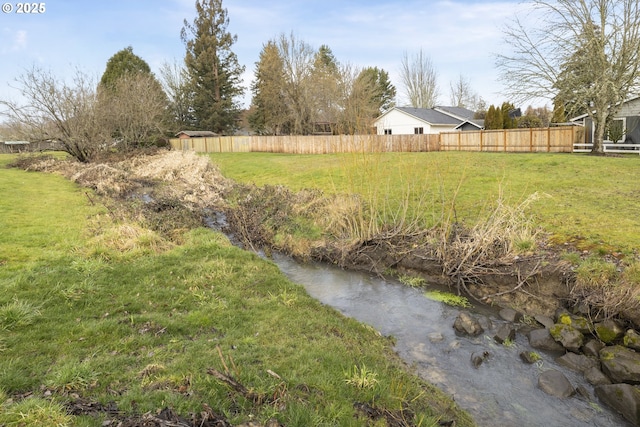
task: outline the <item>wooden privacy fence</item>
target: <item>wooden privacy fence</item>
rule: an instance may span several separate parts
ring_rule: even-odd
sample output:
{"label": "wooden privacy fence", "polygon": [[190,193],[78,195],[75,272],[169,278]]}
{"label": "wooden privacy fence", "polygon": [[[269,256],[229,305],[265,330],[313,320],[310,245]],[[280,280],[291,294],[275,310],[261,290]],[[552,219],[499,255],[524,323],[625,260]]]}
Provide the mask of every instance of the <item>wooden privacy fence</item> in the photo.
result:
{"label": "wooden privacy fence", "polygon": [[193,151],[205,153],[218,152],[252,152],[251,147],[250,136],[217,136],[219,137],[179,138],[170,139],[170,144],[173,150]]}
{"label": "wooden privacy fence", "polygon": [[299,154],[325,154],[349,152],[407,152],[438,151],[439,135],[431,134],[421,135],[342,135],[276,136],[233,136],[219,137],[170,139],[172,149],[185,150],[193,150],[199,152],[265,152]]}
{"label": "wooden privacy fence", "polygon": [[191,150],[204,153],[221,152],[264,152],[298,154],[326,154],[350,152],[416,152],[439,151],[491,151],[514,152],[573,152],[573,143],[580,142],[582,129],[570,126],[550,128],[452,132],[437,134],[407,135],[336,135],[280,136],[227,136],[200,138],[176,138],[170,140],[171,148],[177,150]]}
{"label": "wooden privacy fence", "polygon": [[575,126],[565,126],[561,127],[535,128],[454,132],[440,133],[440,151],[475,151],[498,152],[558,152],[571,153],[573,149],[573,144],[582,140],[583,129]]}

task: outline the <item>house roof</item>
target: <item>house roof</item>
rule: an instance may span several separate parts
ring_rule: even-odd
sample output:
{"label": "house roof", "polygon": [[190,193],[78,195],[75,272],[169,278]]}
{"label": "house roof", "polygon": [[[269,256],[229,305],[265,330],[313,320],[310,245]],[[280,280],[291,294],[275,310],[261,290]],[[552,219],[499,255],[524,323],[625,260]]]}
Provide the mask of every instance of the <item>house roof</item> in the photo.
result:
{"label": "house roof", "polygon": [[181,131],[176,134],[176,136],[178,136],[182,134],[186,135],[190,137],[210,137],[217,136],[219,135],[211,131]]}
{"label": "house roof", "polygon": [[475,127],[480,130],[484,128],[484,119],[469,119],[462,121],[459,125],[455,127],[456,130],[461,129],[465,124],[469,124]]}
{"label": "house roof", "polygon": [[466,108],[462,107],[446,106],[437,106],[433,108],[437,111],[439,111],[451,116],[458,118],[462,120],[468,120],[473,119],[475,112]]}
{"label": "house roof", "polygon": [[[574,122],[579,121],[584,119],[589,115],[588,113],[584,113],[584,114],[571,118],[569,118],[569,122]],[[621,104],[624,104],[639,100],[640,99],[640,95],[636,95],[623,101]]]}
{"label": "house roof", "polygon": [[450,115],[434,109],[417,108],[409,107],[395,107],[395,109],[432,125],[458,125],[461,120]]}

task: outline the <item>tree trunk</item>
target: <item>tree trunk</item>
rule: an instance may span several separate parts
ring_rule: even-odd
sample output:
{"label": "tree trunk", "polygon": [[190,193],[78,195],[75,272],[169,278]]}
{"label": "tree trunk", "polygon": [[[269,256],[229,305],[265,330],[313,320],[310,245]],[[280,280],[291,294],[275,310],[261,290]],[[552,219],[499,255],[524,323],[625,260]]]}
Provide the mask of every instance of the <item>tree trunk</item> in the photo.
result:
{"label": "tree trunk", "polygon": [[604,139],[604,135],[605,127],[604,123],[599,121],[594,121],[594,128],[593,145],[591,153],[594,154],[604,154],[604,144],[603,146]]}
{"label": "tree trunk", "polygon": [[607,124],[608,112],[606,106],[596,107],[595,113],[592,117],[594,129],[592,154],[600,155],[604,153],[604,137],[606,129]]}

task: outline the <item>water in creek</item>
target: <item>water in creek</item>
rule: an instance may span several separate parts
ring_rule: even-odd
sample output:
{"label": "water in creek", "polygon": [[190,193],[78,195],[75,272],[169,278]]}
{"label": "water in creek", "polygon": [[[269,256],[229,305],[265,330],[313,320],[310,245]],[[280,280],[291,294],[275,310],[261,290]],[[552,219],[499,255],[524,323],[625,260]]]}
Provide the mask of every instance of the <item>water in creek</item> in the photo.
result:
{"label": "water in creek", "polygon": [[[518,333],[512,346],[498,345],[492,338],[496,330],[489,330],[478,337],[457,337],[452,326],[460,310],[426,298],[421,290],[409,287],[400,283],[359,272],[347,271],[323,264],[301,264],[287,257],[275,255],[271,258],[292,281],[304,286],[311,296],[349,316],[370,325],[386,336],[393,336],[396,341],[396,352],[407,362],[415,366],[419,375],[452,396],[459,405],[470,413],[480,426],[576,426],[629,426],[623,418],[602,406],[594,396],[593,389],[581,376],[554,363],[555,355],[536,350],[543,358],[535,365],[524,364],[518,355],[523,351],[531,351],[526,337]],[[538,375],[547,368],[561,370],[575,387],[582,386],[590,393],[590,399],[579,396],[563,399],[549,396],[537,387]],[[485,317],[495,326],[503,322],[488,309],[476,308],[474,312]],[[471,362],[472,353],[481,354],[486,351],[491,354],[477,369]]]}

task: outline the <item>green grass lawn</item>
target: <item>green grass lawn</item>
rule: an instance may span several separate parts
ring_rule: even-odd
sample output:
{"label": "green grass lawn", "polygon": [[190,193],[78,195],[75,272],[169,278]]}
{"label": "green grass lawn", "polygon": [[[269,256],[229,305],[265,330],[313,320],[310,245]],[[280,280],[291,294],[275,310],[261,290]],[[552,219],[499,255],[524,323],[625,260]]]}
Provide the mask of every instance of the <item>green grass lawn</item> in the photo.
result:
{"label": "green grass lawn", "polygon": [[259,153],[240,153],[210,154],[211,159],[218,165],[224,175],[239,181],[258,184],[281,184],[295,189],[319,188],[326,192],[345,192],[361,194],[382,210],[393,211],[408,201],[415,214],[423,218],[425,225],[437,223],[445,212],[452,212],[457,220],[470,224],[482,219],[499,198],[509,204],[517,205],[535,192],[541,197],[530,206],[529,213],[537,225],[550,234],[552,242],[561,244],[568,242],[582,249],[598,252],[620,252],[630,254],[636,251],[640,238],[640,157],[601,157],[573,154],[527,154],[433,152],[429,153],[399,153],[323,155],[294,155]]}
{"label": "green grass lawn", "polygon": [[[231,245],[223,235],[203,228],[186,232],[181,243],[159,244],[160,237],[137,231],[135,224],[113,223],[102,207],[92,205],[82,189],[58,176],[3,168],[10,156],[0,156],[0,365],[0,426],[48,425],[102,426],[106,415],[68,415],[62,405],[74,400],[103,403],[114,402],[123,415],[154,413],[168,406],[182,415],[201,412],[205,404],[235,423],[276,418],[285,426],[370,425],[367,420],[355,416],[354,402],[365,402],[400,415],[402,408],[412,411],[415,425],[428,426],[455,418],[459,426],[474,424],[467,415],[455,410],[452,400],[410,374],[392,351],[392,341],[310,298],[302,287],[288,281],[274,264]],[[263,400],[257,403],[234,391],[206,372],[211,369],[227,373]],[[115,236],[119,229],[121,239],[137,239],[136,244],[123,245]]]}

